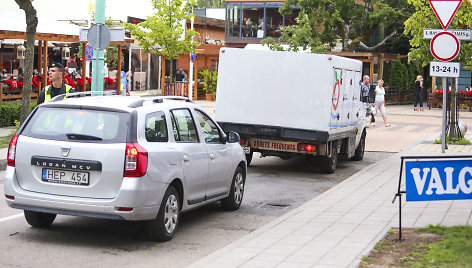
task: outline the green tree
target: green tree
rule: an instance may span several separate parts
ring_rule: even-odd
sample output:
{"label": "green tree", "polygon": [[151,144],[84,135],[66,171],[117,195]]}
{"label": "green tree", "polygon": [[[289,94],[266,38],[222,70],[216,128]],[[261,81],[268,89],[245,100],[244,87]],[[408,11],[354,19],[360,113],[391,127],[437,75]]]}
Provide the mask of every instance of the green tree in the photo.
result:
{"label": "green tree", "polygon": [[[372,51],[379,50],[401,30],[403,26],[399,22],[407,18],[414,11],[405,0],[368,0],[360,2],[353,0],[287,0],[279,10],[282,15],[287,15],[292,13],[294,5],[300,7],[300,11],[297,20],[298,25],[281,27],[282,35],[278,42],[270,38],[262,43],[268,44],[274,49],[281,49],[280,44],[286,42],[289,46],[291,51],[298,47],[309,48],[313,51],[321,51],[325,50],[323,43],[333,45],[336,39],[342,39],[342,51],[353,51],[359,49],[366,51]],[[385,36],[385,32],[389,33]]]}
{"label": "green tree", "polygon": [[139,45],[143,48],[146,53],[150,52],[160,56],[164,56],[170,60],[171,84],[173,81],[173,61],[170,59],[175,59],[182,55],[193,51],[200,45],[192,41],[199,34],[193,30],[188,30],[184,33],[183,22],[194,16],[190,12],[192,6],[196,5],[194,1],[172,0],[151,0],[155,12],[153,16],[148,16],[146,21],[136,24],[124,23],[123,26],[130,31],[134,38],[138,39]]}
{"label": "green tree", "polygon": [[392,69],[392,74],[390,80],[391,84],[390,85],[398,87],[400,92],[406,91],[405,90],[406,82],[408,79],[408,72],[407,68],[403,62],[401,60],[399,56],[398,56],[396,60],[394,61]]}
{"label": "green tree", "polygon": [[26,37],[27,35],[26,46],[25,68],[24,75],[24,83],[22,93],[22,100],[20,110],[20,123],[23,123],[26,119],[30,112],[30,108],[32,85],[33,67],[34,59],[35,37],[36,30],[38,22],[36,10],[32,4],[32,0],[14,0],[18,5],[20,9],[24,10],[26,19]]}
{"label": "green tree", "polygon": [[[440,23],[428,1],[422,0],[407,0],[415,7],[415,13],[404,22],[405,27],[404,34],[411,37],[410,42],[411,48],[408,54],[409,60],[426,67],[434,59],[430,51],[430,40],[423,38],[423,28],[441,29]],[[472,29],[472,5],[471,0],[465,0],[456,13],[449,26],[450,29]],[[461,51],[454,61],[460,62],[467,70],[472,70],[472,43],[461,41]],[[457,106],[455,101],[456,93],[456,78],[452,78],[451,84],[452,86],[451,107],[450,128],[449,137],[456,138],[458,133],[456,132],[455,119]]]}
{"label": "green tree", "polygon": [[223,0],[197,0],[197,6],[200,8],[224,8],[225,6],[225,1]]}
{"label": "green tree", "polygon": [[[435,15],[428,1],[424,0],[408,0],[409,3],[413,5],[415,9],[415,13],[410,16],[404,23],[404,34],[410,37],[410,42],[411,48],[408,54],[409,60],[422,65],[423,67],[429,64],[434,59],[430,51],[430,40],[423,38],[423,28],[441,29],[442,28],[438,19]],[[471,0],[465,0],[453,18],[449,27],[451,29],[472,29],[472,5]],[[467,70],[472,70],[472,42],[461,41],[461,50],[458,57],[454,60],[460,62]]]}

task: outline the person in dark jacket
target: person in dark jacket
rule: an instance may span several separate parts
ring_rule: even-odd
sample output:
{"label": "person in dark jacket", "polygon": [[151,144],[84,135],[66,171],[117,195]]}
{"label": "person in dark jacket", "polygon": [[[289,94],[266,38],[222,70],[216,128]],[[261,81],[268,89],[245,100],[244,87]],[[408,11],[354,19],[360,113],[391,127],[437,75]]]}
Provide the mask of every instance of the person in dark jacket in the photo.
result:
{"label": "person in dark jacket", "polygon": [[46,86],[41,92],[38,98],[38,105],[49,101],[53,98],[58,95],[69,93],[74,93],[75,89],[69,85],[67,85],[62,81],[64,76],[65,70],[62,64],[58,63],[53,63],[49,68],[48,72],[48,76],[51,83],[51,85]]}
{"label": "person in dark jacket", "polygon": [[[423,79],[421,75],[418,75],[415,82],[414,102],[414,111],[420,111],[424,111],[423,106],[422,94],[423,84]],[[419,102],[420,106],[419,110],[418,110],[417,105]]]}

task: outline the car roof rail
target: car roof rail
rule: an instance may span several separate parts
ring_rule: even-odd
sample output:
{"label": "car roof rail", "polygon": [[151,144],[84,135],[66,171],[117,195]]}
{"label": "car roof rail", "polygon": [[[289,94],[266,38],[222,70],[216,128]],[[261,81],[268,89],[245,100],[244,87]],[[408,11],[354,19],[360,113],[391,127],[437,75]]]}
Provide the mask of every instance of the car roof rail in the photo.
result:
{"label": "car roof rail", "polygon": [[157,96],[155,97],[145,98],[137,100],[128,105],[129,108],[137,108],[143,106],[144,102],[148,101],[152,101],[154,103],[163,103],[165,99],[166,100],[182,100],[186,102],[193,103],[194,103],[192,100],[186,97],[180,96]]}
{"label": "car roof rail", "polygon": [[162,103],[164,99],[165,100],[184,100],[185,102],[194,103],[190,98],[182,96],[159,96],[153,99],[154,104],[155,103]]}
{"label": "car roof rail", "polygon": [[113,89],[113,91],[90,91],[80,92],[61,94],[56,96],[50,100],[50,102],[54,102],[62,100],[66,98],[76,98],[90,96],[105,96],[116,95],[116,93]]}

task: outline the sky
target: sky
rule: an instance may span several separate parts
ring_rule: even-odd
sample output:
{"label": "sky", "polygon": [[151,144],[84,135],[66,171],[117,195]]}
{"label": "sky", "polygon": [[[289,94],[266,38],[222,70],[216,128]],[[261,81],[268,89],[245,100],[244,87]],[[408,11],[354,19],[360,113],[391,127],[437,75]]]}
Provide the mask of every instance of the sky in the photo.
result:
{"label": "sky", "polygon": [[[95,4],[95,0],[90,1],[88,0],[34,0],[33,5],[37,12],[38,16],[61,20],[65,19],[70,20],[83,20],[87,18],[89,3]],[[150,0],[106,0],[105,18],[111,17],[113,19],[126,21],[127,16],[136,17],[145,19],[146,16],[152,15],[152,6]],[[24,16],[24,12],[18,6],[14,0],[2,0],[1,11],[3,12],[15,13]]]}

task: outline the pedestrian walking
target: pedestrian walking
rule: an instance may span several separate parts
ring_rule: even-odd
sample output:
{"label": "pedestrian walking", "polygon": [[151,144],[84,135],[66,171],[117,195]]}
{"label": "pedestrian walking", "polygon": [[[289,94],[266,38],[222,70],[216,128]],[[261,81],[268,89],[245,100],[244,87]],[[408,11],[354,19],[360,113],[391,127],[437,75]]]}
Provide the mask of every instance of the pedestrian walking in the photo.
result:
{"label": "pedestrian walking", "polygon": [[385,125],[385,127],[387,127],[391,126],[391,125],[387,123],[386,111],[385,106],[385,90],[383,86],[384,82],[381,78],[377,82],[377,86],[375,89],[375,100],[374,104],[375,108],[375,113],[377,113],[380,111],[382,117]]}
{"label": "pedestrian walking", "polygon": [[361,90],[363,98],[364,104],[365,102],[366,113],[366,117],[371,116],[370,118],[369,127],[375,125],[375,120],[373,116],[372,108],[372,104],[369,100],[370,84],[370,78],[368,75],[364,75],[363,77],[363,81],[361,84]]}
{"label": "pedestrian walking", "polygon": [[[414,111],[424,111],[423,106],[422,90],[423,88],[423,79],[421,75],[418,75],[415,82],[414,102]],[[418,110],[417,106],[418,102],[420,104],[420,108]]]}
{"label": "pedestrian walking", "polygon": [[48,72],[48,76],[51,83],[51,85],[46,86],[41,92],[38,98],[37,105],[50,101],[54,97],[58,95],[69,93],[74,93],[75,89],[71,86],[65,84],[62,80],[64,76],[65,70],[63,65],[59,63],[53,63],[49,68]]}

